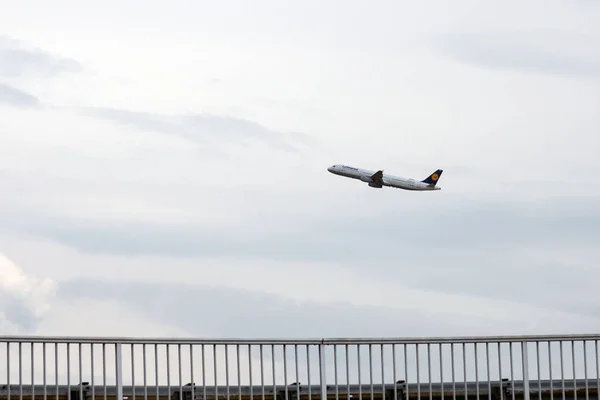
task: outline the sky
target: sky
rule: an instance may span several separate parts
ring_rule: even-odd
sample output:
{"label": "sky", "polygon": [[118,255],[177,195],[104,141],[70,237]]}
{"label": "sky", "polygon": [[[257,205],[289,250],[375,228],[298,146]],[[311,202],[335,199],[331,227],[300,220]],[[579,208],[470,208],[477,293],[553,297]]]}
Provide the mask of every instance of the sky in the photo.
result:
{"label": "sky", "polygon": [[[0,334],[183,337],[379,337],[575,333],[592,333],[600,331],[597,283],[600,278],[600,179],[597,174],[600,124],[600,5],[590,1],[372,1],[224,1],[116,2],[8,0],[0,19]],[[422,180],[439,167],[444,170],[436,193],[374,188],[327,173],[327,166],[340,163]]]}

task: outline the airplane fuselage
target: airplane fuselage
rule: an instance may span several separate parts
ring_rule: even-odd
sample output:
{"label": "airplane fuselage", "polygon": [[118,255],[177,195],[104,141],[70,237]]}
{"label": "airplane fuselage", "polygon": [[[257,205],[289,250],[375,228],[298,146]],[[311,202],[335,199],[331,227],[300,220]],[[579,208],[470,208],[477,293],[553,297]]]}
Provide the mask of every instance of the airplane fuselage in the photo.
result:
{"label": "airplane fuselage", "polygon": [[[438,190],[442,189],[434,184],[437,182],[428,183],[409,178],[385,174],[381,171],[375,171],[337,164],[326,169],[333,174],[353,179],[359,180],[366,183],[371,187],[380,188],[384,186],[406,190],[417,191],[426,191]],[[438,170],[429,177],[434,177],[434,181],[438,180],[442,170]]]}

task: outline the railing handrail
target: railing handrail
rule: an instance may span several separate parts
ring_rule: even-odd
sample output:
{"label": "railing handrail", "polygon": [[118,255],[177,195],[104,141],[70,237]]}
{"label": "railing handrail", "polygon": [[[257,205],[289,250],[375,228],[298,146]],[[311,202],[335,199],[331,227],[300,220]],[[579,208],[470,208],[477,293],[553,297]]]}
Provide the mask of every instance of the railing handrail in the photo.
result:
{"label": "railing handrail", "polygon": [[[447,391],[454,387],[458,390],[465,390],[465,382],[454,383],[450,382],[434,382],[430,383],[426,382],[416,383],[374,383],[352,384],[348,385],[342,384],[337,387],[338,393],[349,393],[358,392],[359,388],[365,393],[372,387],[378,392],[395,388],[407,390],[413,393],[420,388],[426,394],[430,388],[432,392],[443,390]],[[495,389],[499,387],[513,388],[517,391],[522,391],[525,386],[524,381],[520,380],[499,382],[497,379],[489,381],[466,381],[466,390],[475,391],[479,388],[480,392],[485,393],[488,388]],[[298,385],[290,384],[286,385],[281,384],[264,386],[268,392],[277,391],[295,391],[297,386],[304,390],[310,388],[314,390],[321,390],[321,385],[317,383],[310,385],[306,384]],[[251,387],[255,393],[259,393],[263,386],[259,385],[235,385],[229,385],[230,394],[248,393]],[[158,385],[159,392],[192,391],[192,386],[166,385]],[[222,391],[229,386],[223,385],[214,386],[208,383],[205,388],[203,384],[196,384],[193,391],[197,391],[201,388],[208,394],[213,394],[217,391]],[[546,391],[551,388],[557,390],[561,389],[561,381],[539,380],[542,391]],[[577,386],[580,390],[585,388],[586,379],[577,379],[575,385],[572,378],[564,381],[565,389],[572,389]],[[27,384],[11,384],[10,389],[23,387],[28,393],[33,389],[43,389],[44,385],[40,384],[35,385]],[[83,386],[76,384],[70,385],[60,384],[59,391],[68,389],[77,390]],[[144,385],[137,385],[123,384],[123,389],[128,391],[143,389]],[[595,379],[587,381],[587,389],[598,390],[597,381]],[[104,384],[97,384],[93,386],[97,393],[104,393]],[[328,393],[335,392],[337,388],[329,382],[325,388]],[[117,388],[115,385],[105,385],[106,393],[115,392]],[[7,391],[9,385],[0,382],[0,393]],[[534,391],[538,389],[538,380],[529,380],[530,386],[533,385]],[[93,385],[84,385],[82,390],[87,391],[91,389]],[[151,390],[155,390],[157,386],[147,386]],[[47,385],[48,388],[55,388],[55,385]]]}
{"label": "railing handrail", "polygon": [[193,345],[315,345],[346,345],[389,344],[439,344],[502,343],[543,342],[572,341],[600,340],[600,333],[594,334],[568,334],[534,335],[479,336],[435,337],[404,337],[370,338],[321,338],[307,339],[257,338],[253,339],[245,338],[207,338],[203,339],[195,338],[163,338],[149,337],[145,338],[133,337],[97,337],[75,336],[18,336],[14,335],[6,336],[0,336],[0,343],[60,343],[91,344],[145,344],[150,345],[157,344],[166,345],[170,344]]}

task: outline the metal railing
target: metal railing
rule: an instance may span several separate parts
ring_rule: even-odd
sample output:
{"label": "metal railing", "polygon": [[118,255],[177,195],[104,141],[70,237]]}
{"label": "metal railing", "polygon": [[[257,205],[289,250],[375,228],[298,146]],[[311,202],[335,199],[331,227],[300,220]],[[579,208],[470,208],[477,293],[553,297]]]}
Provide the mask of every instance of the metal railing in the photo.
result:
{"label": "metal railing", "polygon": [[599,399],[600,380],[599,335],[558,336],[356,339],[275,340],[167,339],[26,337],[0,337],[0,399],[128,400],[157,399],[163,400],[232,399],[290,400],[295,399],[423,399],[457,400],[576,399]]}

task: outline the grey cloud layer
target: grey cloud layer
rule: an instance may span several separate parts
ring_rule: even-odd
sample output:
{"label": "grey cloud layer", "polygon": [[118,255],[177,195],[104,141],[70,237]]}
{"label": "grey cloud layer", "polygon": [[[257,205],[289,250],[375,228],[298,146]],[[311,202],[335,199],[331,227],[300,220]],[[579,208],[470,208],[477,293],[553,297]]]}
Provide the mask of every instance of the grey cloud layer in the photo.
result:
{"label": "grey cloud layer", "polygon": [[83,71],[83,66],[78,62],[72,59],[58,56],[38,49],[28,49],[20,42],[8,37],[0,35],[0,76],[12,78],[16,77],[37,76],[44,76],[53,77],[65,73],[71,73]]}
{"label": "grey cloud layer", "polygon": [[0,106],[3,105],[15,107],[24,107],[26,108],[39,107],[41,104],[38,98],[25,92],[15,88],[11,86],[0,83]]}
{"label": "grey cloud layer", "polygon": [[[474,319],[458,310],[456,314],[440,315],[434,312],[426,313],[419,309],[417,304],[405,304],[402,308],[388,307],[358,306],[342,303],[295,302],[277,296],[227,288],[206,286],[201,283],[185,285],[136,283],[132,282],[105,282],[86,280],[74,280],[63,283],[58,290],[65,299],[91,299],[95,300],[116,299],[126,303],[137,311],[195,334],[217,337],[363,337],[441,335],[466,335],[475,332],[490,334],[486,325],[494,323],[495,317]],[[532,326],[505,326],[504,332],[527,332]],[[557,325],[551,328],[563,332],[567,330]]]}
{"label": "grey cloud layer", "polygon": [[124,110],[104,108],[79,109],[80,114],[108,120],[126,126],[130,126],[141,130],[179,136],[195,142],[204,142],[208,139],[217,139],[226,142],[234,142],[244,144],[254,142],[261,142],[278,149],[290,151],[298,151],[297,143],[301,145],[307,142],[314,144],[314,140],[310,135],[299,133],[292,133],[288,134],[269,129],[255,122],[237,118],[205,114],[177,115],[162,115]]}
{"label": "grey cloud layer", "polygon": [[[0,287],[0,303],[1,307],[0,312],[4,314],[4,319],[15,325],[19,329],[25,332],[29,332],[33,331],[42,317],[35,314],[31,308],[31,305],[26,302],[28,301],[21,296],[8,292],[4,292]],[[0,321],[3,319],[0,314]]]}
{"label": "grey cloud layer", "polygon": [[472,33],[449,34],[438,36],[434,40],[434,46],[443,54],[462,62],[490,68],[509,69],[526,72],[598,77],[600,73],[600,57],[597,50],[600,46],[600,39],[583,35],[569,34],[562,32],[550,31],[534,32],[524,33],[507,32],[494,34]]}
{"label": "grey cloud layer", "polygon": [[600,311],[595,304],[593,282],[600,278],[600,271],[585,269],[560,261],[549,261],[536,258],[524,258],[523,252],[532,247],[546,246],[550,255],[556,249],[577,245],[586,258],[597,258],[600,239],[600,205],[593,199],[568,198],[545,202],[481,203],[457,199],[450,204],[432,206],[430,202],[412,207],[410,213],[386,208],[362,213],[361,217],[332,218],[322,214],[301,221],[292,215],[271,225],[273,230],[257,232],[249,225],[241,225],[232,230],[202,228],[201,223],[181,224],[142,224],[131,221],[111,225],[99,222],[94,224],[59,217],[55,220],[45,220],[43,215],[35,216],[36,221],[30,225],[24,224],[25,218],[19,218],[20,226],[12,226],[16,230],[37,235],[88,253],[133,256],[183,257],[219,260],[276,260],[282,262],[331,262],[353,270],[391,279],[409,287],[444,293],[476,296],[493,299],[517,301],[586,316],[598,317]]}
{"label": "grey cloud layer", "polygon": [[[259,233],[252,224],[239,224],[235,230],[205,228],[199,221],[188,223],[155,223],[123,218],[115,223],[71,218],[41,206],[28,209],[26,203],[0,209],[4,228],[25,234],[38,235],[85,252],[132,256],[149,255],[179,257],[238,259],[273,259],[281,261],[336,262],[368,273],[382,280],[395,280],[411,287],[430,289],[437,292],[464,293],[554,307],[583,315],[598,316],[600,311],[593,301],[593,283],[600,278],[594,271],[574,274],[565,264],[523,261],[517,251],[531,245],[559,246],[568,243],[582,244],[596,259],[600,240],[600,207],[596,199],[568,198],[526,203],[517,198],[485,203],[455,196],[444,190],[441,196],[394,192],[394,205],[372,201],[358,202],[341,217],[327,216],[331,202],[312,218],[295,218],[293,201],[282,204],[270,200],[268,191],[252,210],[265,220],[271,218],[270,208],[287,208],[288,212]],[[63,285],[61,294],[69,298],[113,298],[132,304],[142,313],[151,309],[156,319],[184,327],[192,332],[206,326],[213,336],[229,335],[243,328],[243,336],[313,336],[347,336],[349,332],[361,336],[447,334],[472,333],[487,321],[454,320],[437,316],[425,317],[386,308],[309,304],[299,305],[273,296],[196,286],[149,285],[117,282],[72,281]],[[216,140],[235,142],[250,140],[265,143],[278,149],[295,150],[303,138],[271,130],[251,121],[208,115],[162,115],[105,108],[75,109],[81,114],[141,130],[182,137],[197,142]],[[531,69],[539,64],[560,72],[595,71],[595,65],[571,61],[527,48],[517,51],[513,47],[478,36],[446,37],[445,50],[454,57],[483,65]],[[75,71],[77,66],[35,53],[11,50],[0,55],[0,72],[13,76],[25,73],[55,74],[60,71]],[[7,104],[36,104],[35,98],[11,86],[0,86],[0,100]],[[29,316],[17,304],[8,308],[14,320],[31,327]],[[235,193],[222,192],[223,196],[244,196],[240,190]],[[406,324],[407,317],[416,322],[413,326]],[[0,299],[0,303],[12,304],[10,299]],[[177,188],[182,198],[187,192]],[[565,282],[576,289],[563,288]],[[34,68],[36,57],[41,69]],[[355,190],[368,189],[357,184]]]}
{"label": "grey cloud layer", "polygon": [[[195,142],[211,144],[211,140],[229,143],[246,144],[260,142],[276,149],[296,152],[302,150],[307,146],[315,146],[319,143],[313,136],[299,132],[285,133],[270,129],[256,122],[229,116],[221,116],[208,114],[164,115],[119,109],[86,107],[70,109],[78,114],[106,120],[135,129],[182,137]],[[0,35],[0,77],[13,78],[33,76],[38,77],[55,77],[62,73],[71,73],[83,71],[83,66],[77,61],[45,52],[38,49],[34,50],[26,49],[24,45],[13,39]],[[19,107],[39,107],[42,103],[40,99],[15,87],[0,83],[0,104]]]}
{"label": "grey cloud layer", "polygon": [[[39,234],[81,250],[96,253],[185,257],[265,258],[285,260],[300,259],[309,261],[372,260],[382,261],[395,259],[394,254],[412,250],[431,255],[448,249],[497,248],[504,246],[547,244],[566,242],[593,243],[600,242],[600,205],[595,201],[572,198],[543,203],[476,203],[458,199],[450,204],[437,204],[433,210],[431,202],[410,208],[410,212],[386,209],[379,211],[366,209],[357,216],[330,218],[324,212],[302,220],[294,218],[292,210],[285,220],[274,221],[274,229],[267,232],[257,232],[252,229],[254,223],[237,225],[238,230],[234,231],[203,228],[200,223],[143,223],[124,220],[118,223],[90,223],[74,220],[67,224],[55,223],[63,217],[36,215],[37,222],[24,223],[21,228],[34,229]],[[259,211],[266,213],[271,205],[262,203]],[[12,220],[7,214],[6,221]]]}

